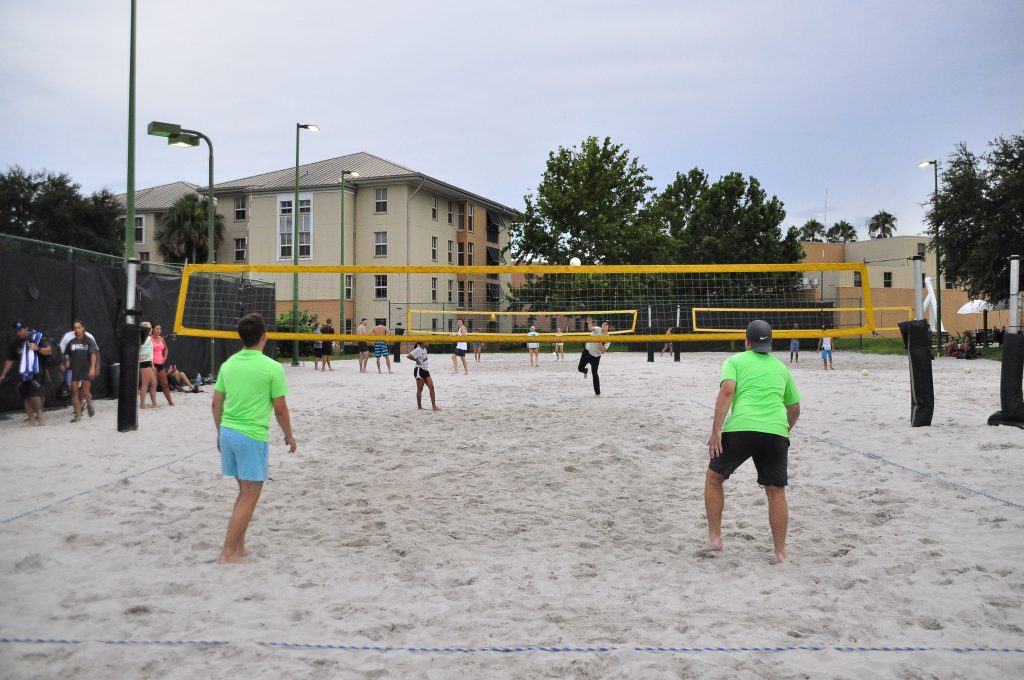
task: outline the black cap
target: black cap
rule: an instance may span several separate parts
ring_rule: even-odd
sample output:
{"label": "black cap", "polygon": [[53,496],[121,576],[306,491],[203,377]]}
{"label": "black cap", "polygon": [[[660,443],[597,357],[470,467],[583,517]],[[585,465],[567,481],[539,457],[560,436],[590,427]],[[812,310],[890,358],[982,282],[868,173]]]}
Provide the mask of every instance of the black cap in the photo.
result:
{"label": "black cap", "polygon": [[27,328],[27,324],[24,322],[20,320],[13,322],[12,327],[14,330],[18,330],[23,328]]}
{"label": "black cap", "polygon": [[772,348],[772,330],[770,325],[766,322],[762,320],[754,320],[748,326],[746,332],[746,337],[751,349],[756,352],[766,353],[770,353]]}

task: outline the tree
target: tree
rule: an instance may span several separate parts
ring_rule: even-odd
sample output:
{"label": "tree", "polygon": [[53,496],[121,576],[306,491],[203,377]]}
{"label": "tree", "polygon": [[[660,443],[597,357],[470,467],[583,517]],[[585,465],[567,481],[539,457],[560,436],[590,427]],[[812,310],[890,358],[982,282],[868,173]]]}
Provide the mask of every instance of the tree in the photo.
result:
{"label": "tree", "polygon": [[810,219],[800,227],[798,232],[800,240],[806,242],[824,242],[826,235],[826,228],[824,224],[814,219]]}
{"label": "tree", "polygon": [[1007,255],[1019,252],[1019,245],[1024,243],[1024,136],[1014,135],[1007,138],[1000,137],[990,142],[988,152],[980,156],[973,153],[962,143],[957,146],[942,173],[939,193],[926,214],[933,249],[938,248],[944,275],[948,281],[966,290],[970,296],[998,302],[1009,298],[1009,263]]}
{"label": "tree", "polygon": [[578,257],[584,264],[639,264],[660,262],[665,239],[649,224],[640,219],[640,210],[653,190],[646,170],[621,144],[614,144],[607,137],[602,141],[590,136],[577,147],[550,152],[544,174],[535,194],[524,196],[525,210],[510,226],[510,251],[515,261],[528,262],[568,263],[571,258]]}
{"label": "tree", "polygon": [[123,211],[113,194],[105,189],[86,196],[81,193],[80,186],[66,174],[55,174],[43,171],[29,173],[18,167],[13,167],[6,173],[0,174],[0,232],[110,254],[122,254],[122,227],[119,219]]}
{"label": "tree", "polygon": [[[193,263],[207,261],[208,215],[207,211],[208,199],[191,192],[181,196],[166,212],[160,229],[156,235],[157,248],[166,262],[180,263],[186,260]],[[216,213],[215,222],[215,249],[223,240],[224,219],[222,215]]]}
{"label": "tree", "polygon": [[857,237],[856,230],[850,222],[844,220],[840,220],[833,225],[826,233],[826,241],[829,243],[838,243],[857,242]]}
{"label": "tree", "polygon": [[685,175],[679,173],[663,192],[655,197],[643,216],[669,237],[667,253],[670,263],[790,263],[800,261],[803,256],[796,230],[791,228],[784,238],[780,226],[785,217],[784,205],[773,195],[770,199],[755,177],[746,178],[740,173],[730,173],[711,184],[702,169],[693,168]]}
{"label": "tree", "polygon": [[881,210],[870,218],[867,223],[869,238],[889,238],[893,236],[896,230],[896,226],[897,220],[895,216],[883,210]]}

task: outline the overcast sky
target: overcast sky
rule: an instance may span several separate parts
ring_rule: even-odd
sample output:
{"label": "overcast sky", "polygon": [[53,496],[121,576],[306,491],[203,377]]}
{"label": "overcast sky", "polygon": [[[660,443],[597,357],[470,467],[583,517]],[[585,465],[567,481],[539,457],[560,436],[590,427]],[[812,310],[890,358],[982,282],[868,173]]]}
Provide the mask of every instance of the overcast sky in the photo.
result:
{"label": "overcast sky", "polygon": [[[713,2],[508,1],[377,2],[249,0],[138,0],[136,187],[141,188],[178,180],[206,184],[206,150],[170,148],[144,132],[149,120],[175,122],[204,132],[215,141],[217,182],[293,166],[295,122],[318,122],[322,133],[302,135],[304,163],[365,150],[518,209],[540,180],[548,152],[594,135],[623,144],[647,167],[659,191],[679,173],[698,165],[715,178],[733,171],[754,176],[786,205],[786,226],[814,218],[828,221],[847,219],[866,237],[865,220],[882,208],[898,216],[898,234],[921,233],[923,208],[933,187],[932,172],[914,167],[922,159],[945,158],[961,140],[980,153],[995,136],[1024,133],[1024,1],[921,1],[742,0]],[[120,193],[126,186],[129,25],[129,0],[0,1],[0,78],[0,165],[69,173],[87,192],[106,187]]]}

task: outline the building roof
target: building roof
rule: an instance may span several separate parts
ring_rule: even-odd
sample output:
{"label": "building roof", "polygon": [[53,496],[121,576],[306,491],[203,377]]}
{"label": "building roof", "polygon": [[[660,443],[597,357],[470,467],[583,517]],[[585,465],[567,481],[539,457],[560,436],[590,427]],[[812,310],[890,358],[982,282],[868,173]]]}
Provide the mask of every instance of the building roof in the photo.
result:
{"label": "building roof", "polygon": [[[196,192],[197,185],[183,181],[179,181],[145,189],[137,190],[135,196],[135,208],[137,212],[158,212],[165,211],[185,194]],[[122,207],[126,206],[126,193],[116,195],[116,199]]]}
{"label": "building roof", "polygon": [[[497,202],[472,193],[404,166],[366,152],[352,154],[299,165],[300,183],[304,190],[328,188],[337,188],[342,171],[359,173],[358,177],[349,177],[346,181],[354,185],[405,182],[423,182],[424,187],[455,199],[471,200],[511,215],[514,210]],[[284,169],[215,184],[214,193],[234,193],[240,191],[255,193],[291,191],[295,185],[295,167]],[[196,188],[200,193],[204,193],[203,188]]]}

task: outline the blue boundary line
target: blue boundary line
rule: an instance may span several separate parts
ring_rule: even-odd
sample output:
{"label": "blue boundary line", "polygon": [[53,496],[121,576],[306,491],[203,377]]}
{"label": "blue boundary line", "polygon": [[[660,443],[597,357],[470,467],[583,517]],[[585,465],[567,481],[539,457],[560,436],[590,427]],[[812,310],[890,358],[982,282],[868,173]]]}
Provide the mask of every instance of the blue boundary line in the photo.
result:
{"label": "blue boundary line", "polygon": [[[609,653],[623,650],[641,653],[724,653],[827,651],[846,653],[871,652],[948,652],[960,654],[977,653],[1024,654],[1024,647],[960,646],[881,645],[869,646],[834,645],[702,646],[599,645],[595,646],[496,645],[483,647],[360,645],[266,641],[256,641],[256,645],[267,648],[332,650],[354,652],[387,652],[459,654],[488,653],[524,653],[535,652],[558,653]],[[75,645],[92,643],[115,646],[163,647],[198,647],[231,646],[238,642],[223,640],[112,640],[0,637],[0,644],[36,644]]]}
{"label": "blue boundary line", "polygon": [[147,469],[119,478],[109,482],[105,482],[86,490],[58,500],[37,508],[0,520],[0,525],[4,525],[19,519],[64,503],[79,497],[89,494],[93,491],[155,471],[169,466],[200,454],[208,452],[217,448],[215,446],[202,449],[181,457]]}
{"label": "blue boundary line", "polygon": [[[936,474],[914,468],[886,458],[878,454],[862,451],[846,445],[818,436],[802,432],[797,434],[817,442],[824,443],[846,452],[855,453],[869,459],[907,471],[925,478],[931,479],[961,491],[977,495],[1020,510],[1024,510],[1024,504],[999,497],[987,491],[973,488],[958,482],[948,480]],[[714,408],[690,398],[691,402],[710,410]]]}

